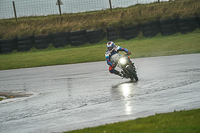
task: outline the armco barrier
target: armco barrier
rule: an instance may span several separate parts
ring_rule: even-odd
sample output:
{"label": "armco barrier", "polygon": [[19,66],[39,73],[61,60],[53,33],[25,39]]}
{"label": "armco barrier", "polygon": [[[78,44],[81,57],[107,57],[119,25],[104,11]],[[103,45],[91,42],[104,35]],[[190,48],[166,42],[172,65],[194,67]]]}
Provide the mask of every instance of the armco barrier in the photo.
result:
{"label": "armco barrier", "polygon": [[[88,31],[84,30],[78,31],[66,32],[58,33],[47,36],[32,36],[20,37],[13,39],[4,39],[0,40],[0,53],[3,54],[10,53],[14,50],[18,50],[19,52],[28,51],[33,47],[37,49],[44,49],[48,47],[49,43],[53,43],[54,47],[63,47],[68,44],[71,43],[72,46],[75,46],[82,45],[87,42],[92,43],[96,43],[100,41],[105,37],[105,32],[104,34],[103,29],[96,29],[98,30]],[[120,27],[116,28],[112,27],[106,28],[106,32],[107,38],[109,41],[113,41],[119,38],[126,39],[131,39],[138,36],[140,31],[142,31],[145,37],[151,37],[155,36],[159,33],[162,33],[163,36],[167,35],[171,35],[176,33],[178,32],[185,33],[190,32],[196,29],[196,28],[200,28],[200,17],[193,17],[191,18],[172,19],[166,20],[161,20],[153,21],[139,25],[124,27]]]}

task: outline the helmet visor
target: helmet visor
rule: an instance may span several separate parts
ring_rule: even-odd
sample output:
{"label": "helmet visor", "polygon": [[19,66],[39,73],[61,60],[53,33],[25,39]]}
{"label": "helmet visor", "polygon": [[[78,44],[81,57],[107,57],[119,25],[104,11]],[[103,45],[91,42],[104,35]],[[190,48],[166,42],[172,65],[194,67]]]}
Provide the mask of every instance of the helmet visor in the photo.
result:
{"label": "helmet visor", "polygon": [[106,48],[110,51],[114,48],[112,47],[111,47]]}

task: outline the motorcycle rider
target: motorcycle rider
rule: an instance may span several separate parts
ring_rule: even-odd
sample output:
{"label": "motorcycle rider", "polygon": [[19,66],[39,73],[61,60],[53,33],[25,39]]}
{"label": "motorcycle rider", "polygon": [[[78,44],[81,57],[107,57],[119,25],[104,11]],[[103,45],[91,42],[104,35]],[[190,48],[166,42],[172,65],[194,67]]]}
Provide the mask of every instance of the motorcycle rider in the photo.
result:
{"label": "motorcycle rider", "polygon": [[111,74],[115,74],[121,76],[121,77],[125,77],[126,75],[124,73],[120,72],[113,68],[117,67],[116,66],[116,64],[114,64],[114,56],[115,54],[119,54],[119,51],[123,51],[127,53],[127,54],[131,54],[132,53],[128,51],[128,49],[120,47],[121,46],[117,46],[113,43],[115,42],[109,41],[107,44],[107,50],[105,54],[105,55],[107,62],[108,66],[109,64],[109,70]]}

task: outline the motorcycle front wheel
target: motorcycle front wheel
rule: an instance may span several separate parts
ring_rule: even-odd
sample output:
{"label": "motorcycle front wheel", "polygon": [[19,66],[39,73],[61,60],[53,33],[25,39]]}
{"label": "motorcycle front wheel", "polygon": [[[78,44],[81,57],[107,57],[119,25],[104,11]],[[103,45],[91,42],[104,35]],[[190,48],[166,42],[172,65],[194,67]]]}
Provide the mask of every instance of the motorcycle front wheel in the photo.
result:
{"label": "motorcycle front wheel", "polygon": [[135,70],[134,70],[129,66],[127,69],[129,72],[131,76],[130,79],[133,80],[135,79],[136,82],[139,80]]}

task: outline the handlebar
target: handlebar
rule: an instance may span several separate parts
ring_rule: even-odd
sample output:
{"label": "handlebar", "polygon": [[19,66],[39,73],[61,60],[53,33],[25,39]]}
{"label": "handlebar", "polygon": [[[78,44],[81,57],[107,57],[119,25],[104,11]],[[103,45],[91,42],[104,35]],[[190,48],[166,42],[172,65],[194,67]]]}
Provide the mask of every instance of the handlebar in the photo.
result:
{"label": "handlebar", "polygon": [[122,56],[128,56],[132,54],[126,54]]}

